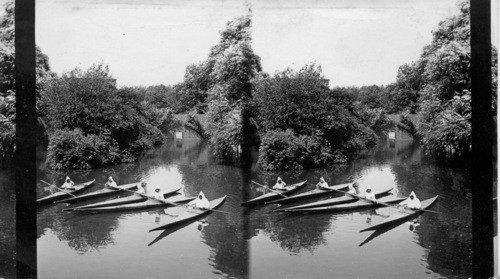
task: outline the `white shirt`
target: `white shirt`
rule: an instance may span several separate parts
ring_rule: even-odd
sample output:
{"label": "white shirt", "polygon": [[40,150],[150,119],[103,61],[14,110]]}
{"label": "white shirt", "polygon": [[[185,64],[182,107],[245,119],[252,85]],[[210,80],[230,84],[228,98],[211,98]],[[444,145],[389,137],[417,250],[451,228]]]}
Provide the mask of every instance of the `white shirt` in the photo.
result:
{"label": "white shirt", "polygon": [[349,194],[356,195],[359,193],[355,190],[357,189],[352,188],[349,188],[349,191],[347,193]]}
{"label": "white shirt", "polygon": [[144,188],[140,185],[137,185],[138,191],[137,189],[136,193],[140,194],[144,194],[142,195],[146,194],[146,192]]}
{"label": "white shirt", "polygon": [[372,192],[368,193],[365,194],[365,198],[369,200],[376,201],[376,198],[374,192],[373,194],[373,190]]}
{"label": "white shirt", "polygon": [[421,203],[418,198],[414,197],[414,199],[412,200],[409,198],[401,202],[400,205],[406,205],[408,208],[417,209],[421,208]]}
{"label": "white shirt", "polygon": [[281,183],[277,183],[271,188],[275,189],[279,189],[280,190],[285,189],[286,183],[282,181]]}
{"label": "white shirt", "polygon": [[197,198],[189,203],[189,205],[193,205],[197,208],[202,209],[210,209],[210,204],[208,200],[208,199],[205,198],[207,197],[203,197],[202,199]]}
{"label": "white shirt", "polygon": [[115,181],[109,182],[109,181],[105,184],[107,188],[108,187],[117,187],[117,185]]}
{"label": "white shirt", "polygon": [[73,188],[74,184],[74,182],[72,181],[68,182],[66,182],[60,187],[63,188]]}
{"label": "white shirt", "polygon": [[161,191],[157,193],[155,191],[155,195],[154,193],[153,198],[160,200],[164,200],[163,194]]}

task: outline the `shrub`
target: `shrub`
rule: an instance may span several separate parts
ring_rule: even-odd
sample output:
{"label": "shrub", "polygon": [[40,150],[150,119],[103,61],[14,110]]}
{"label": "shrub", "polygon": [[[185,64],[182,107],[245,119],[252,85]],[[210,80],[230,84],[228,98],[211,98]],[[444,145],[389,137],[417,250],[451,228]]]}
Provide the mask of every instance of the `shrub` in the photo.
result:
{"label": "shrub", "polygon": [[111,137],[103,135],[84,135],[80,129],[73,130],[56,130],[50,137],[50,142],[48,147],[47,160],[48,165],[54,169],[87,169],[98,166],[104,166],[116,163],[120,161],[118,145]]}

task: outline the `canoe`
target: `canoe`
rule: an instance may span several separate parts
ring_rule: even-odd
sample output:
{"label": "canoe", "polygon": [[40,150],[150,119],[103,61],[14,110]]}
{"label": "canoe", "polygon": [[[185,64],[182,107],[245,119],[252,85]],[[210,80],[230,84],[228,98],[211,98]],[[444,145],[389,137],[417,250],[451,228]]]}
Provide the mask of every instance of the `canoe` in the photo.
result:
{"label": "canoe", "polygon": [[[134,193],[134,194],[126,197],[108,200],[101,202],[86,205],[77,207],[63,209],[63,211],[72,211],[78,209],[85,209],[99,207],[117,206],[118,205],[128,204],[142,202],[146,201],[149,198],[145,196],[140,194]],[[164,197],[167,198],[167,197],[177,193],[181,188],[181,187],[178,188],[168,192],[164,193]]]}
{"label": "canoe", "polygon": [[52,194],[42,198],[36,200],[36,205],[39,206],[49,204],[59,200],[61,200],[72,196],[69,194],[76,194],[90,187],[96,181],[94,180],[83,183],[79,184],[78,184],[74,186],[75,190],[65,190],[65,192],[61,191]]}
{"label": "canoe", "polygon": [[371,226],[360,231],[361,232],[372,230],[376,230],[389,225],[408,220],[425,211],[420,210],[422,209],[426,209],[433,205],[439,196],[435,196],[435,197],[425,200],[421,202],[421,209],[404,209],[400,211],[389,216],[379,223],[375,225]]}
{"label": "canoe", "polygon": [[56,202],[57,203],[75,203],[97,198],[108,196],[114,194],[123,192],[127,190],[131,191],[136,189],[137,188],[137,184],[138,182],[134,183],[127,184],[121,185],[120,185],[115,188],[106,188],[82,195],[61,200]]}
{"label": "canoe", "polygon": [[290,194],[298,190],[306,185],[307,180],[302,182],[301,182],[288,186],[286,190],[279,191],[280,194],[279,194],[275,192],[270,192],[255,198],[242,203],[241,205],[244,206],[250,206],[260,204],[282,197],[281,195],[285,195]]}
{"label": "canoe", "polygon": [[90,208],[74,209],[74,211],[83,212],[101,213],[110,212],[145,209],[164,207],[168,207],[175,206],[173,203],[181,204],[189,202],[195,199],[197,197],[175,197],[168,199],[164,202],[151,198],[145,201],[137,203],[119,205],[115,206],[97,207]]}
{"label": "canoe", "polygon": [[[313,213],[332,212],[345,211],[361,209],[368,209],[372,208],[383,207],[384,205],[380,203],[372,202],[364,199],[360,199],[351,203],[335,205],[310,208],[297,209],[285,210],[287,212]],[[406,199],[406,197],[402,198],[382,199],[379,201],[384,203],[393,204],[398,203]]]}
{"label": "canoe", "polygon": [[[185,213],[178,216],[166,224],[156,228],[149,230],[149,232],[159,230],[163,230],[177,226],[185,223],[212,212],[212,210],[208,209],[203,209],[187,208]],[[226,196],[210,201],[210,208],[215,209],[219,207],[225,200]]]}
{"label": "canoe", "polygon": [[[338,197],[328,199],[311,203],[309,203],[297,206],[284,208],[279,208],[273,211],[278,212],[288,210],[319,207],[333,205],[343,204],[353,202],[358,200],[359,199],[354,196],[349,194],[345,194],[345,195]],[[382,197],[388,194],[393,188],[390,188],[385,190],[374,192],[375,196],[377,199]]]}
{"label": "canoe", "polygon": [[337,189],[338,190],[346,189],[351,183],[344,183],[346,184],[342,184],[330,186],[335,190],[330,190],[320,189],[316,189],[306,192],[293,196],[272,201],[265,203],[268,204],[286,204],[300,201],[312,198],[318,197],[323,195],[335,193]]}

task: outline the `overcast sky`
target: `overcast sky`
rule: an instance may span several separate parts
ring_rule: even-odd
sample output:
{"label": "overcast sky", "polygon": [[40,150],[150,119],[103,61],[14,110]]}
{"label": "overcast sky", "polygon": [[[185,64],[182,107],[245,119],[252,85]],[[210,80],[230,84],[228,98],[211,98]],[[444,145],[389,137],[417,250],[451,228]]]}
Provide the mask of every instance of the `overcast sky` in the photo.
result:
{"label": "overcast sky", "polygon": [[137,85],[174,84],[182,81],[186,66],[206,59],[211,46],[218,42],[220,30],[224,28],[226,22],[245,13],[249,4],[253,12],[253,49],[261,58],[263,70],[272,74],[290,67],[297,69],[309,62],[315,62],[322,66],[323,73],[330,81],[330,86],[385,84],[394,82],[399,65],[418,59],[423,46],[431,41],[431,31],[437,27],[438,22],[457,12],[456,0],[420,0],[416,1],[396,0],[368,1],[358,0],[323,1],[319,0],[291,1],[239,0],[235,1],[177,0],[112,0],[98,1],[38,0],[36,4],[36,42],[48,56],[52,70],[60,74],[78,67],[87,68],[94,63],[101,61],[108,65],[119,86]]}

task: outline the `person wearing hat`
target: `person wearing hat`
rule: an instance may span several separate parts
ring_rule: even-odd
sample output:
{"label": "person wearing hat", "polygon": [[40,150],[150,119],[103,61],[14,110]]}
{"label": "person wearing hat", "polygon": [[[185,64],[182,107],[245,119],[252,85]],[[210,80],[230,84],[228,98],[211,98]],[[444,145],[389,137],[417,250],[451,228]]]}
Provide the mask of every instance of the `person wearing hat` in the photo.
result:
{"label": "person wearing hat", "polygon": [[188,203],[188,205],[195,207],[193,208],[204,209],[210,209],[210,203],[206,197],[204,195],[202,191],[199,192],[198,198]]}
{"label": "person wearing hat", "polygon": [[272,189],[279,190],[285,190],[286,186],[286,183],[279,177],[278,176],[277,182],[272,188]]}
{"label": "person wearing hat", "polygon": [[421,204],[420,200],[416,197],[415,193],[412,191],[409,198],[399,203],[399,205],[404,206],[411,209],[419,209],[421,208]]}
{"label": "person wearing hat", "polygon": [[359,186],[358,182],[354,182],[351,186],[351,184],[349,185],[349,189],[347,193],[353,195],[357,195],[361,194],[359,192]]}
{"label": "person wearing hat", "polygon": [[328,183],[325,181],[323,177],[321,177],[319,182],[316,184],[316,188],[319,189],[326,190],[330,190]]}
{"label": "person wearing hat", "polygon": [[146,191],[147,183],[144,181],[140,182],[142,183],[137,184],[137,189],[136,193],[143,195],[147,194],[146,193]]}
{"label": "person wearing hat", "polygon": [[377,200],[372,190],[370,185],[369,185],[366,187],[366,191],[365,198],[372,201],[376,201]]}
{"label": "person wearing hat", "polygon": [[74,183],[69,177],[68,175],[65,180],[65,182],[61,187],[61,188],[66,189],[74,189]]}
{"label": "person wearing hat", "polygon": [[116,188],[117,186],[116,182],[115,182],[111,176],[108,179],[108,180],[105,185],[105,187],[112,188]]}
{"label": "person wearing hat", "polygon": [[154,191],[154,193],[152,197],[155,199],[163,201],[164,200],[164,196],[163,193],[159,187],[156,187]]}

